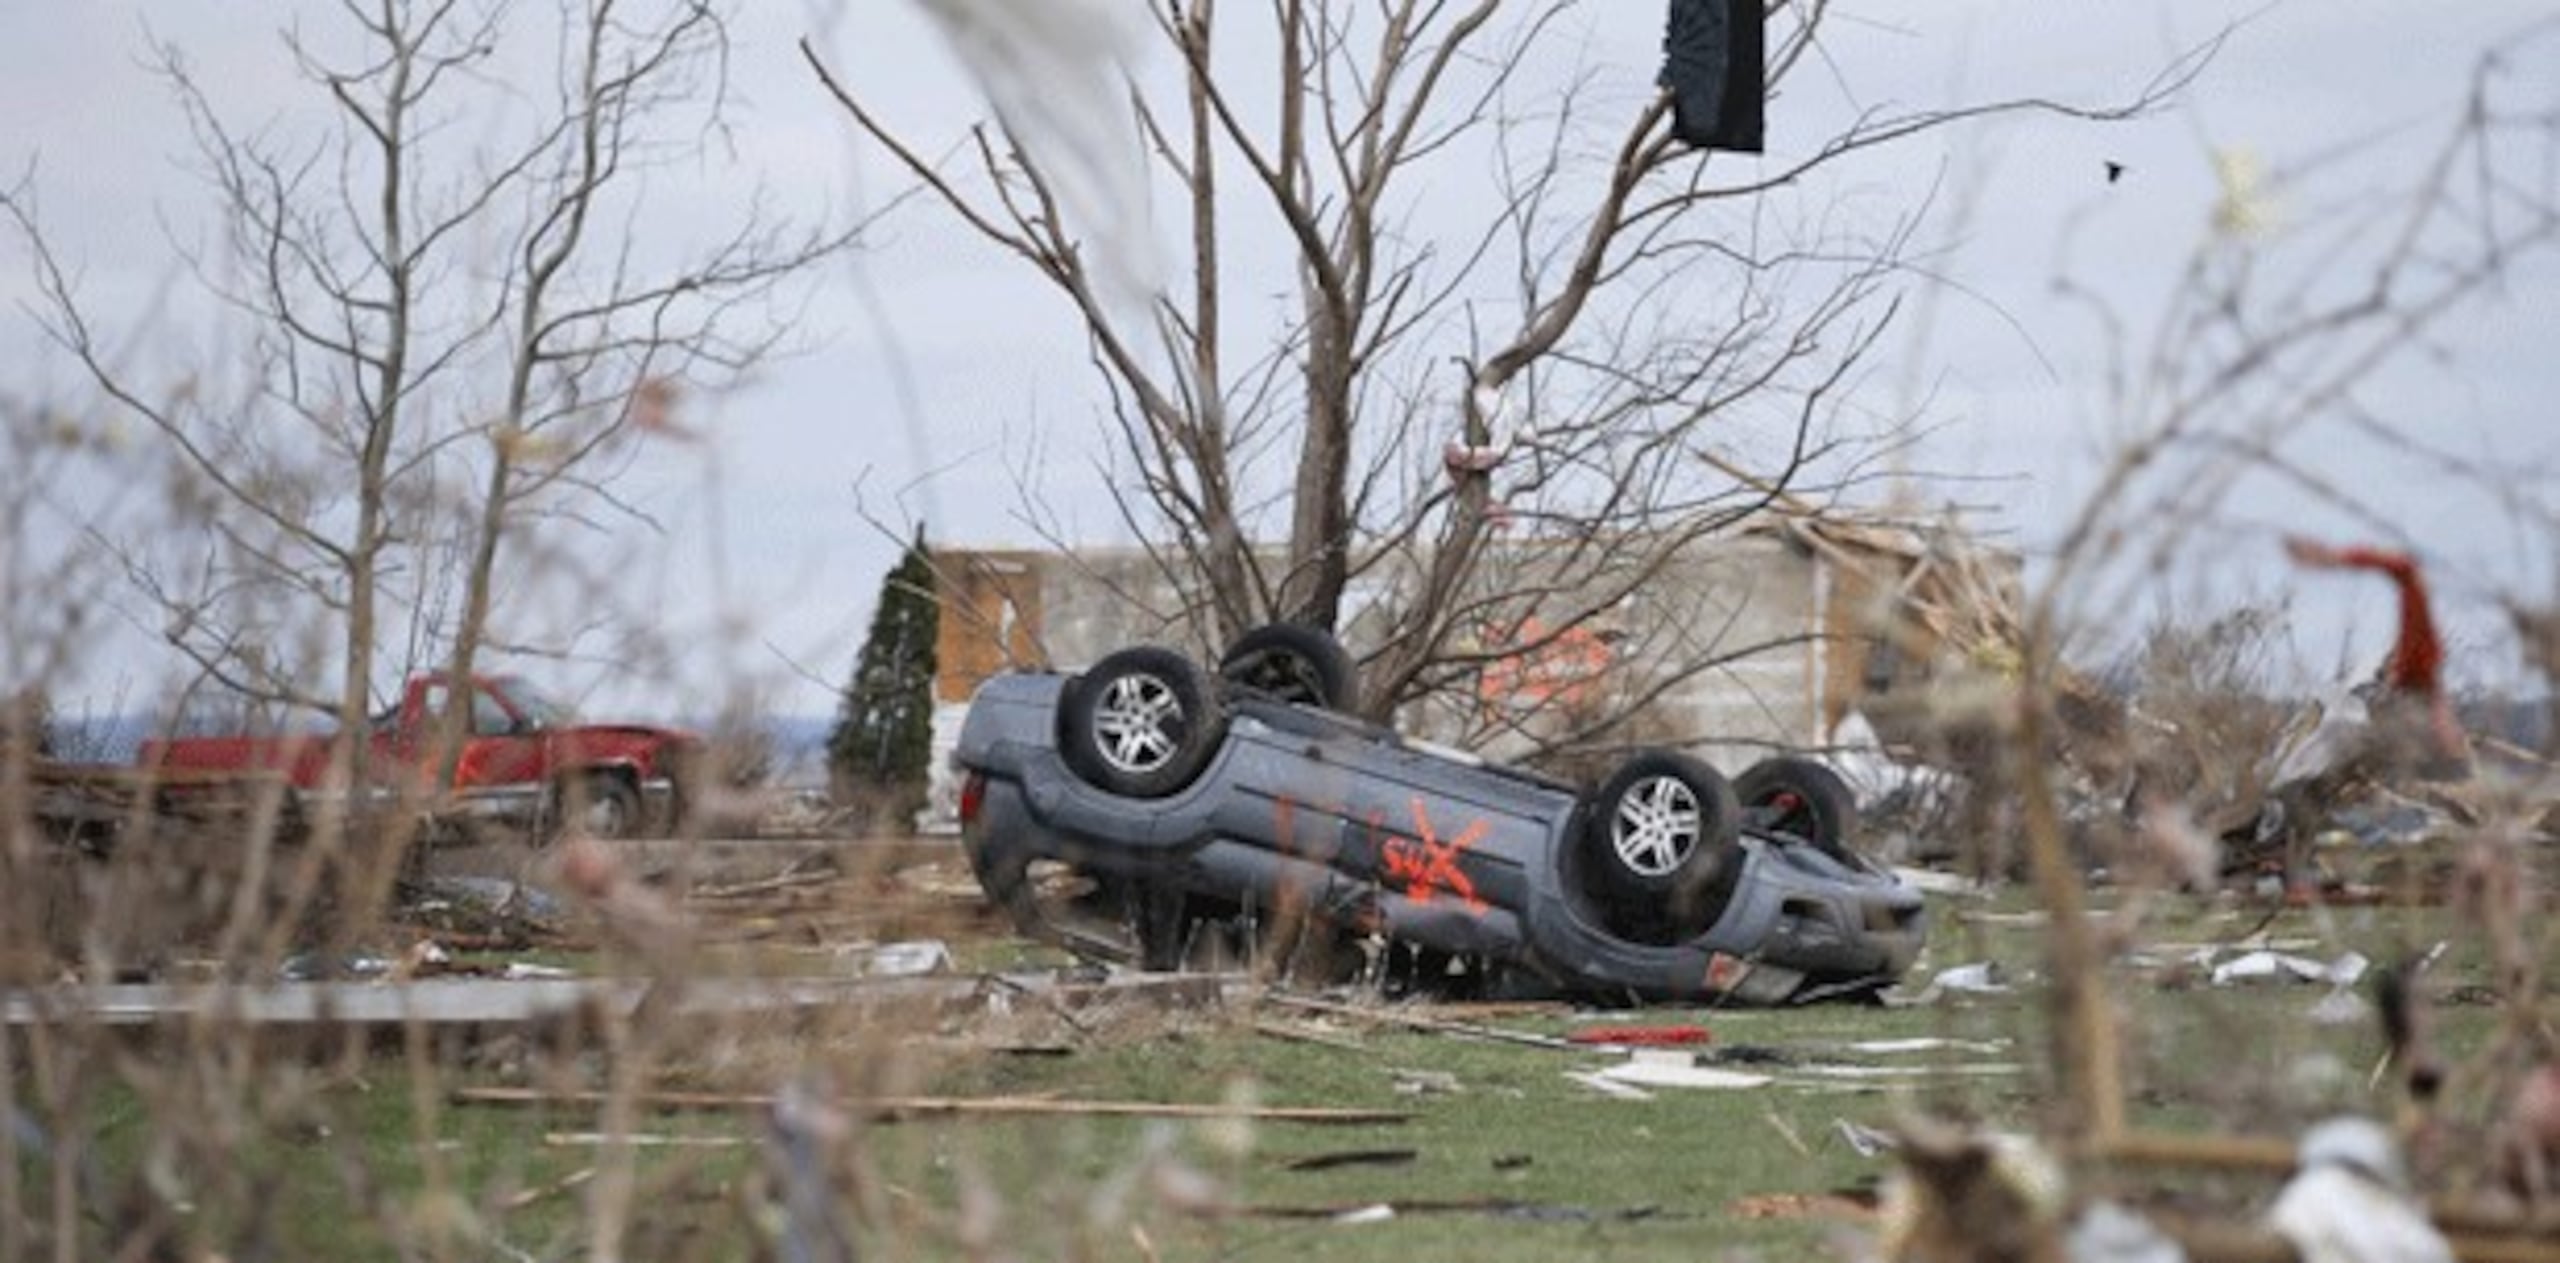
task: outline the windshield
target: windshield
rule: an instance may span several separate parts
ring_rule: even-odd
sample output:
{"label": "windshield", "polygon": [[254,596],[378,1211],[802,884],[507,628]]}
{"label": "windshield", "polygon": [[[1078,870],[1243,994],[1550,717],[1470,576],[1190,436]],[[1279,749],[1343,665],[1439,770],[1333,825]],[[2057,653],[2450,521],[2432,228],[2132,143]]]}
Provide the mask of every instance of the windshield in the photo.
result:
{"label": "windshield", "polygon": [[531,728],[554,728],[574,726],[576,722],[574,712],[567,706],[549,697],[520,676],[493,676],[489,682],[512,703],[524,723]]}

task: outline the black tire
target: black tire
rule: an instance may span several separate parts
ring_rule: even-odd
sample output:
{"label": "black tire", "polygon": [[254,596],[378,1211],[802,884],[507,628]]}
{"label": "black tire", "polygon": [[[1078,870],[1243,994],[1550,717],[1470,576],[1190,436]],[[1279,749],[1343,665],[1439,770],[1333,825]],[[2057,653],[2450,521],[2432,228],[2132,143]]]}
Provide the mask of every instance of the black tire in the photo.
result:
{"label": "black tire", "polygon": [[1218,674],[1225,683],[1280,700],[1331,710],[1349,710],[1357,704],[1357,665],[1335,637],[1320,629],[1293,623],[1271,623],[1245,632],[1229,646],[1219,662]]}
{"label": "black tire", "polygon": [[1171,650],[1148,646],[1115,651],[1068,684],[1060,703],[1058,740],[1061,755],[1072,771],[1094,786],[1127,797],[1156,798],[1171,795],[1189,784],[1205,768],[1223,740],[1226,724],[1225,706],[1199,665]]}
{"label": "black tire", "polygon": [[1797,838],[1847,864],[1859,862],[1851,843],[1859,835],[1860,823],[1855,793],[1837,773],[1821,763],[1801,756],[1777,756],[1755,763],[1734,780],[1733,789],[1750,823]]}
{"label": "black tire", "polygon": [[583,836],[604,840],[623,840],[639,836],[642,823],[642,806],[636,790],[625,778],[609,773],[597,773],[563,786],[556,792],[555,815],[558,837]]}
{"label": "black tire", "polygon": [[1584,830],[1588,869],[1604,902],[1634,921],[1703,930],[1721,911],[1740,872],[1739,807],[1732,785],[1710,766],[1690,756],[1664,750],[1646,750],[1627,758],[1590,799]]}

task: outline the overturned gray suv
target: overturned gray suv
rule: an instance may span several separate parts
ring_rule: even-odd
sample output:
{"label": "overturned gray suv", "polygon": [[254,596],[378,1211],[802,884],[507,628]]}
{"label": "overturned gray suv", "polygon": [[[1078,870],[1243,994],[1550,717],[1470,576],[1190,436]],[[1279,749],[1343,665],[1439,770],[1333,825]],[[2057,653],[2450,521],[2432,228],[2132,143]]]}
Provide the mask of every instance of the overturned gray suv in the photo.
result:
{"label": "overturned gray suv", "polygon": [[1151,646],[1121,649],[1080,674],[1012,673],[990,678],[974,696],[956,748],[965,847],[983,888],[1030,933],[1081,950],[1165,969],[1182,965],[1212,926],[1302,924],[1381,944],[1425,969],[1602,999],[1785,1002],[1876,992],[1909,967],[1926,934],[1922,895],[1854,851],[1855,799],[1834,773],[1806,758],[1769,758],[1729,781],[1703,762],[1670,750],[1637,751],[1592,790],[1405,737],[1339,711],[1351,694],[1353,663],[1329,635],[1284,623],[1247,633],[1212,672],[1178,652]]}

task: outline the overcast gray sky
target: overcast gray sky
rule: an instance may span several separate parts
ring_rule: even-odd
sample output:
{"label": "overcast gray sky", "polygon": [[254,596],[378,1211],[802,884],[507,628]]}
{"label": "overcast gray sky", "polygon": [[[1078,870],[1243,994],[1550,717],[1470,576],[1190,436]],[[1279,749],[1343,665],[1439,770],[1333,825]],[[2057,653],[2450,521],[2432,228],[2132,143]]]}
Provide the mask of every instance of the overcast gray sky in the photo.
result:
{"label": "overcast gray sky", "polygon": [[[2127,420],[2104,393],[2108,310],[2140,341],[2210,223],[2217,153],[2246,155],[2274,177],[2269,252],[2391,198],[2460,113],[2474,61],[2560,10],[2548,0],[2465,0],[2424,9],[2382,0],[2132,3],[2079,0],[1842,0],[1819,73],[1770,106],[1770,163],[1804,152],[1858,108],[1937,105],[2017,93],[2096,99],[2130,91],[2180,49],[2238,23],[2227,49],[2177,108],[2131,124],[2016,121],[1941,133],[1848,172],[1826,194],[1882,215],[1942,186],[1931,231],[1945,278],[1865,383],[1880,411],[1923,400],[1938,433],[1913,465],[1965,479],[1920,487],[1923,497],[1978,506],[1977,524],[2040,557],[2087,495]],[[673,690],[634,689],[592,663],[536,668],[590,705],[693,714],[742,683],[785,712],[822,713],[857,649],[874,591],[897,546],[863,519],[925,517],[944,543],[1024,545],[1017,476],[1089,539],[1119,532],[1096,475],[1103,397],[1061,304],[927,206],[903,208],[821,281],[795,352],[732,396],[690,403],[710,442],[647,453],[627,485],[664,532],[632,526],[600,545],[620,602],[681,646]],[[2370,505],[2364,522],[2279,477],[2245,483],[2166,574],[2111,588],[2091,616],[2140,619],[2151,605],[2295,592],[2314,670],[2380,654],[2388,611],[2350,579],[2288,574],[2275,559],[2278,529],[2397,542],[2429,557],[2474,676],[2513,671],[2486,601],[2499,593],[2552,599],[2560,439],[2549,405],[2560,385],[2560,272],[2547,257],[2524,261],[2497,295],[2452,317],[2441,340],[2357,395],[2373,422],[2478,462],[2465,470],[2340,426],[2309,433],[2285,457]],[[300,4],[0,0],[0,173],[32,172],[46,221],[96,317],[145,367],[221,346],[209,309],[188,298],[168,241],[197,231],[203,211],[176,106],[140,63],[145,25],[182,48],[231,118],[256,120],[297,106],[275,31]],[[734,154],[663,183],[655,230],[678,236],[737,189],[762,184],[785,211],[843,217],[882,205],[902,187],[819,91],[792,44],[809,34],[848,80],[938,152],[986,108],[908,0],[757,2],[736,24]],[[1584,3],[1539,49],[1554,74],[1587,63],[1639,101],[1657,65],[1662,5],[1645,0]],[[0,239],[0,357],[20,398],[71,399],[85,386],[19,309],[33,297],[22,242]],[[100,638],[72,693],[148,697],[174,668],[145,634]],[[2560,85],[2560,37],[2513,46],[2514,75],[2529,84]]]}

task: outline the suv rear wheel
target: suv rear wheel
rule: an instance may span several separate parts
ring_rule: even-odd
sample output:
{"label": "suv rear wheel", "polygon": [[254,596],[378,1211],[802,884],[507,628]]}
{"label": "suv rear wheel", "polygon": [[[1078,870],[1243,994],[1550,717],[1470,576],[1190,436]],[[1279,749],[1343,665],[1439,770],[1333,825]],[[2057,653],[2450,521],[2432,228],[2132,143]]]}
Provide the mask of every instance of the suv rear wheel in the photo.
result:
{"label": "suv rear wheel", "polygon": [[1171,795],[1189,784],[1204,769],[1223,738],[1227,722],[1224,707],[1201,668],[1180,653],[1144,645],[1112,653],[1068,684],[1060,704],[1058,742],[1063,759],[1080,778],[1106,791],[1129,797],[1154,798]]}
{"label": "suv rear wheel", "polygon": [[1850,846],[1860,827],[1855,793],[1837,773],[1821,763],[1801,756],[1776,756],[1751,765],[1735,779],[1732,789],[1752,823],[1797,838],[1852,867],[1861,862]]}

